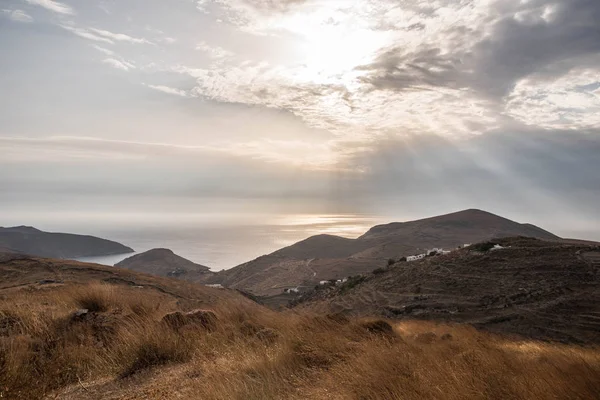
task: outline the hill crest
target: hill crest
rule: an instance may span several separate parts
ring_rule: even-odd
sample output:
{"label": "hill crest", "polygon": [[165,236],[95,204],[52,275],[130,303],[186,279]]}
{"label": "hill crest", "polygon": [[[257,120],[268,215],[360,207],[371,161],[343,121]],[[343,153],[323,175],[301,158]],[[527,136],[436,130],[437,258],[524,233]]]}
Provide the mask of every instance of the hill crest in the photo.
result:
{"label": "hill crest", "polygon": [[340,279],[353,275],[369,272],[378,267],[384,266],[390,258],[396,259],[406,256],[423,253],[428,249],[435,248],[453,249],[468,243],[473,243],[500,237],[524,236],[550,240],[561,240],[558,236],[530,224],[522,224],[482,210],[470,209],[453,213],[411,221],[377,225],[358,238],[352,239],[331,235],[316,235],[274,252],[217,274],[211,278],[211,283],[218,283],[251,292],[258,295],[276,295],[286,289],[294,289],[298,287],[312,287],[323,280]]}

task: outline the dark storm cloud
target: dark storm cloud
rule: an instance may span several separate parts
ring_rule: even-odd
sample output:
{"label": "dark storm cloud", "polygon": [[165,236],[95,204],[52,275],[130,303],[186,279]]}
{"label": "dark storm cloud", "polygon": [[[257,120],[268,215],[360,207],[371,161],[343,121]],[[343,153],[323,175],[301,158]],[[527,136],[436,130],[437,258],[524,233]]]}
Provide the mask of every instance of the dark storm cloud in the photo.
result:
{"label": "dark storm cloud", "polygon": [[535,73],[551,76],[560,76],[576,66],[596,65],[600,59],[600,0],[577,0],[562,2],[546,0],[508,6],[500,2],[495,10],[504,15],[493,21],[488,36],[476,38],[471,30],[463,26],[453,27],[446,34],[455,51],[444,52],[433,44],[408,53],[400,47],[386,51],[373,63],[360,68],[372,72],[362,80],[372,84],[374,88],[389,89],[401,91],[426,86],[458,88],[470,88],[493,98],[504,97],[518,80]]}

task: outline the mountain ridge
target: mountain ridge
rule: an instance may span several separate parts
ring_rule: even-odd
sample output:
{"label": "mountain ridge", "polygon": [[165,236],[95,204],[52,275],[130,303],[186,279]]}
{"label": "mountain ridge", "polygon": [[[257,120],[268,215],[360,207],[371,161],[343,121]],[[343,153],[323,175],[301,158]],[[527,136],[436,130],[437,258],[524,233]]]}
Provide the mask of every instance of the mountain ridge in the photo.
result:
{"label": "mountain ridge", "polygon": [[217,283],[247,291],[259,295],[275,295],[284,289],[302,286],[311,287],[323,280],[339,279],[356,274],[364,273],[385,265],[388,259],[418,254],[435,247],[452,248],[497,237],[526,236],[549,240],[561,240],[561,238],[532,224],[522,224],[500,216],[479,209],[469,209],[418,220],[377,225],[355,239],[345,238],[333,235],[315,235],[269,254],[221,272],[210,278],[211,283]]}

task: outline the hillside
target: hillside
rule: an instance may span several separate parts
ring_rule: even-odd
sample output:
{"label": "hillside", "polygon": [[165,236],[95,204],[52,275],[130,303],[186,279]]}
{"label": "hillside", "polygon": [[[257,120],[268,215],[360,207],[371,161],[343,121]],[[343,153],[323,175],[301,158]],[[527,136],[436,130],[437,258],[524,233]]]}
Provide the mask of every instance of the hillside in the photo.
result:
{"label": "hillside", "polygon": [[210,268],[193,262],[173,253],[172,250],[156,248],[130,257],[114,265],[118,267],[160,276],[173,277],[190,281],[197,281],[204,278],[207,274],[211,275]]}
{"label": "hillside", "polygon": [[196,306],[213,304],[217,301],[233,298],[239,299],[244,298],[235,291],[223,289],[215,289],[177,279],[167,278],[120,268],[74,261],[32,257],[18,254],[0,253],[0,295],[6,296],[14,291],[21,291],[25,290],[33,293],[50,289],[61,288],[76,285],[95,283],[103,283],[134,288],[146,291],[155,292],[169,297],[168,302],[188,302]]}
{"label": "hillside", "polygon": [[116,242],[91,236],[62,233],[53,233],[41,231],[32,227],[20,226],[18,227],[4,228],[0,227],[0,249],[5,252],[12,252],[26,254],[41,257],[62,258],[66,259],[73,258],[111,255],[129,253],[133,252],[133,249]]}
{"label": "hillside", "polygon": [[323,280],[339,279],[360,273],[364,273],[385,265],[388,259],[422,253],[428,249],[439,247],[451,249],[466,243],[472,243],[497,237],[526,236],[550,240],[559,240],[560,238],[542,229],[529,224],[518,223],[481,210],[466,210],[459,212],[420,220],[375,226],[363,235],[355,239],[342,238],[330,235],[317,235],[218,274],[210,278],[211,282],[217,283],[251,292],[258,295],[271,296],[279,294],[286,288],[309,288]]}
{"label": "hillside", "polygon": [[341,313],[349,315],[378,315],[394,318],[426,319],[438,321],[467,323],[496,332],[514,333],[530,337],[585,343],[600,343],[600,246],[582,243],[569,244],[525,238],[507,238],[493,242],[505,247],[500,250],[481,252],[486,247],[476,246],[413,262],[398,262],[392,266],[336,286],[325,287],[304,296],[297,308],[325,313]]}
{"label": "hillside", "polygon": [[597,348],[540,342],[524,338],[509,338],[478,331],[469,326],[440,324],[410,320],[401,321],[367,318],[347,318],[340,315],[318,315],[296,311],[273,312],[230,290],[209,288],[180,280],[152,276],[122,269],[75,262],[6,254],[0,256],[0,398],[9,400],[50,399],[78,400],[247,399],[299,400],[305,399],[362,400],[397,399],[592,399],[600,392],[600,352]]}

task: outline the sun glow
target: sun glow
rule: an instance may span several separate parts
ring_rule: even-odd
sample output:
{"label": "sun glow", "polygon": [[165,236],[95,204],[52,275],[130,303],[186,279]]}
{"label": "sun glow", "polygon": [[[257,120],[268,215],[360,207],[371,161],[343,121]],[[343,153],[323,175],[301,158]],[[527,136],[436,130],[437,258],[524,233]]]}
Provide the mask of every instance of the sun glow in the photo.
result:
{"label": "sun glow", "polygon": [[303,49],[305,56],[307,73],[317,80],[335,78],[343,80],[349,80],[357,75],[353,72],[357,66],[363,65],[372,61],[378,48],[377,34],[369,31],[348,31],[332,26],[324,26],[317,30],[306,30],[306,43]]}
{"label": "sun glow", "polygon": [[350,84],[361,74],[356,71],[356,67],[367,64],[373,61],[379,50],[389,44],[392,38],[390,33],[380,30],[373,30],[369,24],[369,20],[359,13],[355,13],[346,8],[341,7],[343,3],[332,1],[324,4],[320,4],[318,8],[310,7],[303,8],[270,21],[270,28],[291,33],[301,39],[297,51],[300,55],[300,60],[302,67],[297,76],[304,80],[316,83],[337,83]]}

